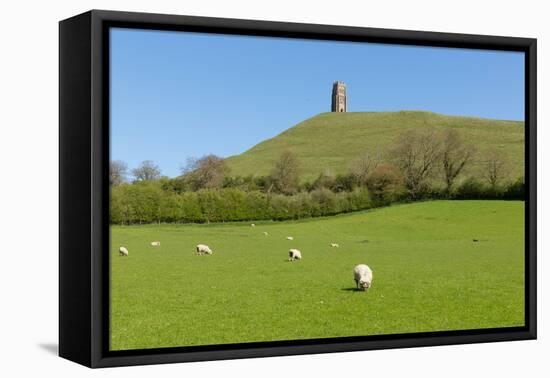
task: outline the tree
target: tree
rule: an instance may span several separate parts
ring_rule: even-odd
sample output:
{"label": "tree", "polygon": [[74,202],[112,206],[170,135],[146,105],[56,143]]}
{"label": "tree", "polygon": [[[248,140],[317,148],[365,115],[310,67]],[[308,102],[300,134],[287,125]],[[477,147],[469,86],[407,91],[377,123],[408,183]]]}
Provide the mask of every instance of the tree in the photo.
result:
{"label": "tree", "polygon": [[385,164],[380,164],[366,177],[366,185],[373,198],[384,201],[390,201],[395,200],[402,190],[403,182],[403,178],[398,169],[391,165]]}
{"label": "tree", "polygon": [[509,164],[507,159],[505,155],[501,152],[495,149],[489,151],[487,159],[485,163],[484,174],[482,174],[493,190],[494,190],[501,181],[508,177],[509,171]]}
{"label": "tree", "polygon": [[182,170],[185,179],[195,191],[201,189],[216,188],[220,188],[224,182],[224,179],[229,172],[229,170],[223,158],[211,154],[198,159],[189,158],[186,165]]}
{"label": "tree", "polygon": [[473,148],[464,144],[461,135],[455,129],[449,129],[442,134],[442,142],[441,161],[443,173],[443,177],[445,181],[447,195],[449,195],[456,178],[462,172],[464,168],[470,160],[473,154]]}
{"label": "tree", "polygon": [[151,181],[159,179],[161,175],[161,170],[153,161],[149,160],[144,160],[140,165],[140,166],[132,170],[132,174],[136,181]]}
{"label": "tree", "polygon": [[394,163],[402,172],[405,186],[412,198],[417,198],[419,194],[426,186],[428,180],[433,174],[435,168],[440,159],[441,153],[441,140],[433,129],[416,129],[409,130],[401,134],[389,151],[390,156]]}
{"label": "tree", "polygon": [[275,162],[271,172],[271,176],[273,181],[273,186],[279,193],[290,194],[295,193],[299,184],[299,163],[297,157],[291,151],[284,151],[276,162]]}
{"label": "tree", "polygon": [[371,171],[377,167],[380,162],[380,158],[378,154],[365,153],[352,162],[350,169],[350,173],[356,178],[357,182],[361,185],[366,185],[366,181],[368,176]]}
{"label": "tree", "polygon": [[121,184],[126,181],[126,177],[128,168],[126,163],[120,160],[110,161],[109,180],[111,186],[116,186]]}
{"label": "tree", "polygon": [[319,189],[324,188],[331,189],[334,185],[335,181],[335,177],[329,169],[327,169],[319,175],[313,182],[311,186],[311,189]]}
{"label": "tree", "polygon": [[333,185],[329,188],[335,192],[345,192],[343,191],[349,192],[353,191],[358,185],[357,179],[354,175],[350,174],[340,174],[336,176]]}

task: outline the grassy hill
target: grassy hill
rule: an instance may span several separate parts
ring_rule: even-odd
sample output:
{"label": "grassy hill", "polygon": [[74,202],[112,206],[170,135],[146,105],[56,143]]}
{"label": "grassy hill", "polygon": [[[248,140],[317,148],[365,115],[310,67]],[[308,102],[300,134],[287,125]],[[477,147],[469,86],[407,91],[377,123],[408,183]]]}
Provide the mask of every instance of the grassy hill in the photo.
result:
{"label": "grassy hill", "polygon": [[290,128],[273,138],[263,141],[242,154],[228,158],[227,162],[234,175],[265,175],[269,173],[273,163],[283,151],[289,150],[295,153],[301,161],[303,180],[311,180],[327,169],[335,174],[347,172],[351,162],[364,153],[378,151],[382,153],[400,133],[408,129],[425,128],[454,128],[460,130],[466,140],[477,149],[476,159],[469,169],[472,174],[479,172],[481,163],[488,150],[495,148],[502,150],[508,157],[512,166],[512,176],[518,177],[523,175],[524,157],[524,122],[506,121],[468,117],[448,116],[429,112],[415,111],[401,111],[399,112],[372,112],[322,113],[306,120]]}

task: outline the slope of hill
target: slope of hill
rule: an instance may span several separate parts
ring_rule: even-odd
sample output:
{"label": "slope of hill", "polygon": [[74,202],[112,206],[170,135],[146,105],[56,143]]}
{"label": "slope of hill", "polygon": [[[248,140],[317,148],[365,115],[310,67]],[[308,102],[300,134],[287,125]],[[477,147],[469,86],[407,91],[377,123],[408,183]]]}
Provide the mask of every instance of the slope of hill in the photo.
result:
{"label": "slope of hill", "polygon": [[479,173],[488,150],[498,149],[507,155],[511,166],[511,176],[518,177],[523,175],[524,159],[524,123],[517,121],[507,121],[443,115],[429,112],[417,111],[401,111],[397,112],[372,112],[322,113],[306,120],[270,139],[263,141],[242,154],[230,157],[226,160],[233,175],[265,175],[269,173],[274,161],[286,150],[294,152],[300,161],[303,180],[312,180],[327,169],[334,174],[347,172],[351,163],[365,152],[374,152],[383,153],[399,134],[408,129],[433,128],[453,128],[459,130],[467,142],[474,146],[477,152],[469,173],[474,174]]}

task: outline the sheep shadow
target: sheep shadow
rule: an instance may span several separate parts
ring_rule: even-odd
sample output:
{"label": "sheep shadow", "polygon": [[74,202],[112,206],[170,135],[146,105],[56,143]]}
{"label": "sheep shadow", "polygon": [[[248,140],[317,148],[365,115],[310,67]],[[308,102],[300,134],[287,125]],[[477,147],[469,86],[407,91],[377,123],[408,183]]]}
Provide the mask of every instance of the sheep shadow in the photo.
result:
{"label": "sheep shadow", "polygon": [[355,287],[347,287],[345,288],[341,288],[342,291],[355,292],[361,292],[364,290],[361,290]]}

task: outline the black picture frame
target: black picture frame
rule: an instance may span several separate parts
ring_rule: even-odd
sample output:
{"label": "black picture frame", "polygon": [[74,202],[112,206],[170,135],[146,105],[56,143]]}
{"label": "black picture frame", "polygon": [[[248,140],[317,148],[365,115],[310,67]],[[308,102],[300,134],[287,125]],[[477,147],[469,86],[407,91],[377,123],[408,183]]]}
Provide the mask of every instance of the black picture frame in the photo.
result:
{"label": "black picture frame", "polygon": [[[319,353],[532,339],[536,338],[536,62],[536,39],[492,36],[427,32],[229,19],[93,10],[62,21],[59,25],[59,155],[60,188],[59,197],[59,356],[90,367],[101,367]],[[525,249],[525,327],[338,338],[295,341],[285,341],[121,351],[108,351],[109,283],[109,233],[108,214],[109,192],[108,174],[109,148],[109,50],[108,29],[115,26],[131,28],[312,39],[494,50],[520,51],[525,53],[525,130],[526,194],[525,219],[526,232]]]}

